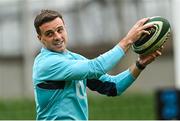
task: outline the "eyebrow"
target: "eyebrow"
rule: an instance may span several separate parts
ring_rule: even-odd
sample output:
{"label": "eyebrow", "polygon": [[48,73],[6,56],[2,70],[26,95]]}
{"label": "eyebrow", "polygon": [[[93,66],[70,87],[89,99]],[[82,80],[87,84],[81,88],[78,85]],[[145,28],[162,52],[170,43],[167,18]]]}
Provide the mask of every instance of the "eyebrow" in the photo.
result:
{"label": "eyebrow", "polygon": [[63,29],[65,28],[63,26],[59,26],[55,29],[60,29],[58,28]]}
{"label": "eyebrow", "polygon": [[43,33],[46,34],[54,31],[52,30],[48,30]]}
{"label": "eyebrow", "polygon": [[[51,29],[49,30],[48,30],[44,32],[43,33],[43,34],[47,34],[51,32],[53,32],[55,31]],[[60,25],[62,26],[58,26],[55,30],[56,31],[58,29],[64,29],[64,26]]]}

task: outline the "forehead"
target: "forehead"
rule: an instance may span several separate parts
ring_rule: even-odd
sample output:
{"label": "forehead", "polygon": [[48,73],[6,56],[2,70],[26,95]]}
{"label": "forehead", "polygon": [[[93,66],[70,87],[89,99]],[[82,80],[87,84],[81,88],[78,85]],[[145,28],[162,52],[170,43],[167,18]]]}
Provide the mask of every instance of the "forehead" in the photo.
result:
{"label": "forehead", "polygon": [[45,32],[45,31],[49,30],[53,30],[60,26],[64,26],[64,24],[61,18],[57,17],[57,18],[49,22],[43,24],[39,27],[41,31]]}

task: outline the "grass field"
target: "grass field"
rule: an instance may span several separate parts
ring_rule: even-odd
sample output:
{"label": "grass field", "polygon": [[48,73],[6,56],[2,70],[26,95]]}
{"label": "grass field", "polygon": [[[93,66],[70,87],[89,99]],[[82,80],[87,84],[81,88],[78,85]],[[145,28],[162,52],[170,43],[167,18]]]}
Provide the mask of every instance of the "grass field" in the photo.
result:
{"label": "grass field", "polygon": [[110,97],[112,98],[106,97],[102,97],[94,99],[90,98],[89,101],[89,103],[90,119],[94,120],[98,119],[111,120],[111,119],[116,120],[132,120],[130,119],[137,120],[151,120],[156,119],[155,101],[155,97],[152,95],[133,94],[131,95],[124,95],[117,97]]}
{"label": "grass field", "polygon": [[[99,96],[89,96],[89,118],[92,120],[100,120],[98,119],[105,120],[122,120],[120,119],[129,120],[133,119],[137,120],[141,120],[142,119],[147,120],[156,119],[155,108],[155,100],[153,95],[149,94],[124,94],[124,95],[117,97],[113,97]],[[35,119],[35,107],[34,100],[21,99],[18,100],[1,100],[0,103],[0,120],[15,120],[13,119],[19,120],[23,119],[24,120],[31,120]]]}

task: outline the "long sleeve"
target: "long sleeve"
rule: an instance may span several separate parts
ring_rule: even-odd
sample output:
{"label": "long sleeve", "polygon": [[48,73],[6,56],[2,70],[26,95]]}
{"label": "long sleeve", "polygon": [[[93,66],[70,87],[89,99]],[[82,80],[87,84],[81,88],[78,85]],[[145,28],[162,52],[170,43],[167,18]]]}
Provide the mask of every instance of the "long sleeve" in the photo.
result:
{"label": "long sleeve", "polygon": [[133,83],[135,79],[131,73],[129,69],[125,71],[121,73],[120,73],[117,75],[113,76],[106,74],[102,76],[97,80],[93,79],[95,80],[88,80],[87,85],[91,90],[96,91],[102,94],[104,94],[110,96],[116,96],[121,94]]}
{"label": "long sleeve", "polygon": [[43,53],[38,57],[36,58],[33,69],[33,76],[34,80],[74,80],[93,79],[97,79],[102,75],[106,73],[114,67],[124,55],[124,52],[122,48],[121,48],[117,45],[112,49],[96,58],[91,60],[79,58],[80,59],[72,59],[66,56],[67,55],[53,53],[51,52],[47,52],[47,51]]}

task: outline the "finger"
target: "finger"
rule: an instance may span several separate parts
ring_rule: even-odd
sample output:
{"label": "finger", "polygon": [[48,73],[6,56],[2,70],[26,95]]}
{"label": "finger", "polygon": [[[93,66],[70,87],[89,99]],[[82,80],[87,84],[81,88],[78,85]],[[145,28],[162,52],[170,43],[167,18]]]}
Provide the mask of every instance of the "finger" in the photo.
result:
{"label": "finger", "polygon": [[156,54],[152,54],[152,56],[155,60],[156,57]]}
{"label": "finger", "polygon": [[162,55],[161,51],[157,50],[156,52],[157,56],[158,56]]}
{"label": "finger", "polygon": [[142,18],[144,19],[140,19],[137,23],[138,26],[143,26],[145,23],[146,22],[150,19],[148,18]]}
{"label": "finger", "polygon": [[144,18],[140,20],[143,20],[139,23],[141,23],[141,25],[143,25],[150,19],[148,18]]}
{"label": "finger", "polygon": [[143,33],[149,35],[150,35],[150,32],[145,30],[143,30],[142,29],[141,34]]}
{"label": "finger", "polygon": [[154,58],[158,58],[157,57],[163,54],[158,50],[155,51],[155,52],[150,55]]}
{"label": "finger", "polygon": [[153,23],[150,23],[146,24],[143,26],[142,27],[143,31],[145,29],[147,29],[155,26],[154,25]]}

